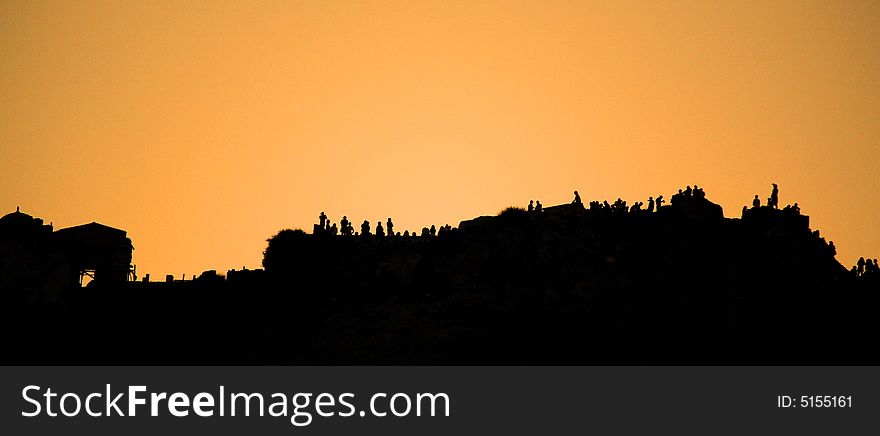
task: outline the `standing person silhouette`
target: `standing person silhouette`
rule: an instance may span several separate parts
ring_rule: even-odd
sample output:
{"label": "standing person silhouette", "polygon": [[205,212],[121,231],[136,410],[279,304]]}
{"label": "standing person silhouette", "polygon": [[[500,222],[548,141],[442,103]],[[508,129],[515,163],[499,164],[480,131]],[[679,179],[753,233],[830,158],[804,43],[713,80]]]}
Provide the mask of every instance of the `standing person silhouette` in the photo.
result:
{"label": "standing person silhouette", "polygon": [[341,231],[342,236],[347,236],[351,234],[349,230],[349,222],[347,218],[347,216],[343,216],[343,217],[340,223]]}
{"label": "standing person silhouette", "polygon": [[530,200],[528,207],[528,212],[533,212],[534,208],[534,201],[532,200]]}
{"label": "standing person silhouette", "polygon": [[541,213],[542,211],[542,205],[540,201],[536,201],[536,205],[535,210],[536,213]]}
{"label": "standing person silhouette", "polygon": [[778,209],[778,193],[779,195],[778,185],[775,183],[772,184],[773,187],[770,198],[769,205],[773,208]]}
{"label": "standing person silhouette", "polygon": [[389,236],[394,236],[393,227],[393,223],[391,218],[389,217],[387,220],[386,226],[387,230]]}

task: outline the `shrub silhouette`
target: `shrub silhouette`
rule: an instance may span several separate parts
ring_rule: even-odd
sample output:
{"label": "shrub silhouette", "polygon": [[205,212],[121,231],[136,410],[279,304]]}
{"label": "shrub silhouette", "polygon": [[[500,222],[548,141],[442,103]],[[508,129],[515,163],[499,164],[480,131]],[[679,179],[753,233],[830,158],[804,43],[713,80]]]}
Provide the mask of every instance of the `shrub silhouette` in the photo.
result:
{"label": "shrub silhouette", "polygon": [[305,232],[299,229],[294,230],[288,229],[283,229],[271,238],[267,240],[268,245],[263,254],[264,255],[262,263],[265,270],[270,273],[276,273],[280,271],[296,265],[301,265],[308,260],[308,245],[310,245],[311,240]]}
{"label": "shrub silhouette", "polygon": [[500,212],[498,214],[499,217],[507,217],[526,216],[527,212],[524,208],[513,206],[511,206],[504,209]]}

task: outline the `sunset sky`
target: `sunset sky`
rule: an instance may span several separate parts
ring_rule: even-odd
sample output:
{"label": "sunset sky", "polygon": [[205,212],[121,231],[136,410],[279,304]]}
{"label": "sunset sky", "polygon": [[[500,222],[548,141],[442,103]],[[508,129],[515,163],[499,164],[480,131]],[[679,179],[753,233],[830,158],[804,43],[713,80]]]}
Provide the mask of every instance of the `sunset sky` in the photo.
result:
{"label": "sunset sky", "polygon": [[336,222],[345,214],[356,223],[393,218],[399,231],[450,224],[539,198],[545,206],[569,201],[575,188],[585,200],[622,198],[631,203],[697,183],[732,218],[757,194],[766,199],[773,181],[780,185],[780,205],[797,202],[823,236],[836,242],[840,262],[851,266],[860,255],[880,258],[880,3],[874,1],[659,1],[653,2],[517,1],[232,1],[0,1],[0,214],[21,209],[60,228],[95,221],[127,230],[134,243],[138,273],[156,276],[259,266],[267,239],[283,227],[309,229],[323,210]]}

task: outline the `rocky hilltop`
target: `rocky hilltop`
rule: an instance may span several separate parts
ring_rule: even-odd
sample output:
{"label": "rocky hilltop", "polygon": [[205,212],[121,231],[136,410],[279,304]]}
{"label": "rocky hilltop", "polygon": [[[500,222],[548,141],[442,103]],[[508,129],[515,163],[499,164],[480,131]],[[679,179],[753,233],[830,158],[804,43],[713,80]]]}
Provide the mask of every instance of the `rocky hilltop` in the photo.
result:
{"label": "rocky hilltop", "polygon": [[[835,260],[835,248],[809,227],[809,219],[796,209],[759,206],[744,210],[741,218],[725,219],[720,206],[697,196],[680,198],[656,210],[575,203],[531,211],[515,208],[466,221],[435,236],[341,236],[284,229],[270,239],[264,255],[264,273],[224,279],[211,274],[185,284],[132,284],[75,290],[60,302],[7,305],[7,323],[24,317],[44,327],[25,341],[8,324],[4,330],[15,353],[6,361],[50,363],[264,363],[323,364],[834,364],[880,363],[873,345],[878,333],[877,308],[880,284],[876,277],[856,277]],[[100,333],[58,340],[61,330]]]}

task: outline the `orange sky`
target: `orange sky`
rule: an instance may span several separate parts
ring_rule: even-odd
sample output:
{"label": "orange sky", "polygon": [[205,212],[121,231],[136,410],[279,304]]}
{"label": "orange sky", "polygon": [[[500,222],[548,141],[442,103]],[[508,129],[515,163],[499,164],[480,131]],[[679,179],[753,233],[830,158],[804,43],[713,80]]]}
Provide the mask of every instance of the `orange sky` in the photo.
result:
{"label": "orange sky", "polygon": [[571,190],[578,189],[585,201],[621,197],[632,202],[696,183],[732,217],[757,193],[766,199],[772,182],[780,183],[781,204],[797,202],[824,236],[836,242],[841,262],[851,265],[860,254],[880,258],[880,157],[880,3],[869,1],[593,2],[581,1],[235,2],[2,1],[0,14],[0,211],[22,210],[62,227],[97,221],[129,231],[139,275],[187,274],[259,265],[266,239],[285,226],[309,229],[322,209],[336,222],[345,213],[357,223],[393,217],[399,230],[457,222],[537,198],[547,205],[570,201]]}

